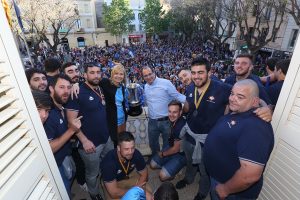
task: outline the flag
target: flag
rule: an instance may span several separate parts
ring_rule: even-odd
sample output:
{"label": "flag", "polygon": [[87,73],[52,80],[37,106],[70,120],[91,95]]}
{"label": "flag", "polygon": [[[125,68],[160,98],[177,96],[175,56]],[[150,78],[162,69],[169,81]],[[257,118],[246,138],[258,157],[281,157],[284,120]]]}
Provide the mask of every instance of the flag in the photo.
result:
{"label": "flag", "polygon": [[11,27],[12,27],[12,23],[11,12],[9,5],[6,0],[2,0],[2,5],[4,9],[6,16],[7,19],[10,26]]}
{"label": "flag", "polygon": [[18,19],[18,23],[22,31],[23,31],[23,26],[21,16],[20,10],[16,2],[14,1],[16,0],[13,0],[13,3],[17,19]]}

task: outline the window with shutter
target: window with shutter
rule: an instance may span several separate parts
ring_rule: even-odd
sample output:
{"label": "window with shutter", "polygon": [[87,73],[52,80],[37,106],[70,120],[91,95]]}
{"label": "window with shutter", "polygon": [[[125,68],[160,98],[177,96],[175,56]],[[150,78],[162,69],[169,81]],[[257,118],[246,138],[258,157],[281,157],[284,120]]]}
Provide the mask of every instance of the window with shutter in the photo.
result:
{"label": "window with shutter", "polygon": [[65,190],[54,159],[35,105],[25,75],[22,63],[11,31],[8,25],[3,8],[0,5],[0,100],[0,199],[9,199],[13,200],[22,199],[69,199]]}

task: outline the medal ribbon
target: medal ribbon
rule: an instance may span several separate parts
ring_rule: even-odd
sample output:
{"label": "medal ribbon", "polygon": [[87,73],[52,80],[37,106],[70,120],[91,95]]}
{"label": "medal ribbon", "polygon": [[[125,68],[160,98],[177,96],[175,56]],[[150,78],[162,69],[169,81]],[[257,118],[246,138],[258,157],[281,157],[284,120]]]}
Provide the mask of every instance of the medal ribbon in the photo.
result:
{"label": "medal ribbon", "polygon": [[101,90],[99,86],[97,86],[97,88],[99,91],[99,93],[93,88],[87,84],[86,85],[100,98],[101,102],[105,101],[104,100],[102,97],[102,95]]}
{"label": "medal ribbon", "polygon": [[196,109],[197,110],[200,104],[202,99],[208,88],[210,84],[210,79],[208,79],[200,96],[197,102],[197,87],[195,87],[194,94],[194,102]]}
{"label": "medal ribbon", "polygon": [[128,172],[130,164],[130,162],[129,160],[127,166],[126,170],[124,165],[123,164],[123,163],[120,158],[118,158],[119,160],[120,165],[121,163],[122,168],[125,173],[126,177],[128,177]]}

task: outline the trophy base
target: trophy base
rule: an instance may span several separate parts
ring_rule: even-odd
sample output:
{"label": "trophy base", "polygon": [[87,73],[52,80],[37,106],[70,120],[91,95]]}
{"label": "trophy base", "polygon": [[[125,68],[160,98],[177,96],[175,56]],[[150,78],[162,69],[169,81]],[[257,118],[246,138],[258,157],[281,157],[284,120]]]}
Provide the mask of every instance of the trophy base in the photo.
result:
{"label": "trophy base", "polygon": [[134,116],[132,117],[138,116],[142,114],[143,110],[141,105],[136,105],[134,106],[129,106],[129,109],[127,114],[130,116]]}

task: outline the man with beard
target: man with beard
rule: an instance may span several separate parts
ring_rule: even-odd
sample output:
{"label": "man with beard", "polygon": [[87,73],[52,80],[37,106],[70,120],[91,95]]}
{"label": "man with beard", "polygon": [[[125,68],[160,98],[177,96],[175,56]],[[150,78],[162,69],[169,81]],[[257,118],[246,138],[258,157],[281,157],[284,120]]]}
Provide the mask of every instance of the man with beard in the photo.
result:
{"label": "man with beard", "polygon": [[79,83],[80,73],[78,69],[78,68],[75,63],[69,62],[65,63],[64,63],[61,68],[61,72],[67,75],[71,80],[72,84],[77,83]]}
{"label": "man with beard", "polygon": [[100,164],[101,160],[109,150],[113,149],[113,144],[109,136],[104,96],[102,90],[99,86],[100,78],[101,75],[99,67],[93,63],[89,63],[84,66],[84,77],[86,81],[80,85],[80,91],[77,98],[70,100],[66,106],[68,118],[70,120],[74,119],[78,116],[83,116],[81,131],[78,132],[77,136],[80,141],[79,149],[79,153],[85,165],[85,177],[90,195],[93,200],[101,200],[99,181],[98,177],[100,173]]}
{"label": "man with beard", "polygon": [[[133,135],[129,132],[121,132],[118,137],[118,142],[117,149],[113,149],[106,155],[101,164],[102,176],[103,180],[106,190],[105,189],[106,200],[119,199],[123,197],[128,190],[132,187],[137,186],[144,189],[146,193],[146,199],[149,200],[151,199],[151,192],[150,188],[146,187],[146,183],[148,179],[148,171],[143,157],[139,151],[135,149],[135,144]],[[136,169],[136,171],[133,170]]]}
{"label": "man with beard", "polygon": [[228,103],[228,97],[232,88],[228,85],[218,81],[212,80],[209,77],[210,65],[206,59],[202,58],[197,58],[193,60],[191,67],[191,76],[194,84],[190,85],[187,89],[186,94],[188,105],[188,109],[187,124],[182,128],[181,135],[185,135],[181,144],[187,159],[187,166],[184,179],[180,181],[176,184],[176,188],[180,189],[193,182],[199,167],[200,174],[199,192],[194,199],[197,200],[205,199],[209,191],[210,185],[209,177],[208,176],[201,157],[204,144],[207,134],[219,118],[224,115],[225,110]]}
{"label": "man with beard", "polygon": [[[76,166],[76,170],[75,177],[81,189],[87,192],[88,190],[87,185],[85,179],[85,171],[84,164],[79,154],[78,149],[79,142],[77,138],[73,138],[72,143],[72,156],[74,160]],[[75,86],[76,83],[79,83],[80,81],[80,73],[76,64],[71,62],[66,62],[68,63],[64,63],[61,68],[61,72],[69,77],[73,85],[73,91],[77,91],[75,89],[75,87],[79,89],[79,85],[78,84]],[[77,97],[77,93],[73,93],[76,95]],[[71,99],[72,97],[72,92],[71,94]]]}
{"label": "man with beard", "polygon": [[32,91],[33,90],[46,91],[48,84],[46,76],[46,72],[43,71],[36,68],[30,68],[25,71],[25,72],[27,80]]}
{"label": "man with beard", "polygon": [[233,86],[237,81],[246,79],[250,79],[256,82],[259,88],[259,97],[268,105],[272,104],[272,103],[264,87],[261,82],[259,77],[253,74],[252,73],[253,66],[252,59],[253,61],[253,56],[249,54],[241,54],[237,56],[234,62],[234,68],[235,74],[234,74],[230,76],[225,79],[225,83],[229,84]]}
{"label": "man with beard", "polygon": [[70,157],[71,153],[71,146],[69,141],[71,137],[79,131],[81,124],[80,117],[67,121],[66,116],[63,106],[68,100],[70,95],[71,89],[71,85],[70,80],[67,76],[59,74],[61,75],[54,76],[52,81],[49,87],[50,91],[50,95],[53,101],[54,105],[50,111],[49,116],[44,125],[45,130],[53,153],[61,175],[65,186],[67,191],[70,197],[71,181],[72,177],[66,175],[66,170],[63,163],[72,158]]}

